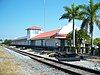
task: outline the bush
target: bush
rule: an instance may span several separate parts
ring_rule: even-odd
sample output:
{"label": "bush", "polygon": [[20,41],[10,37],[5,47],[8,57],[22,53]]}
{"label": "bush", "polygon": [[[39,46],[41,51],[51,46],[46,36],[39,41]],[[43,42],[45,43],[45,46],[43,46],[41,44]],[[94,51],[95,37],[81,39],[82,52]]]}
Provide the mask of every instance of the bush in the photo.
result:
{"label": "bush", "polygon": [[5,40],[4,41],[2,44],[9,45],[13,42],[12,41],[7,39]]}

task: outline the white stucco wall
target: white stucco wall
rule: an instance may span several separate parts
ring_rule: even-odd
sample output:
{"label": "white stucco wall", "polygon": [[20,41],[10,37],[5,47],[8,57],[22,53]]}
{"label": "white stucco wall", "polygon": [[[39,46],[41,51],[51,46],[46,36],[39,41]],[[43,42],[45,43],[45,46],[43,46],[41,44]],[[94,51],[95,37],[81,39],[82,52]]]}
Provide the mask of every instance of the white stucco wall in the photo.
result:
{"label": "white stucco wall", "polygon": [[13,41],[13,44],[20,45],[28,45],[29,44],[27,40],[16,40],[18,41]]}
{"label": "white stucco wall", "polygon": [[35,43],[36,46],[41,46],[41,40],[36,40]]}
{"label": "white stucco wall", "polygon": [[37,35],[41,33],[43,33],[43,31],[39,30],[27,30],[27,33],[28,39],[32,38]]}
{"label": "white stucco wall", "polygon": [[[46,46],[56,46],[58,42],[59,47],[60,45],[60,40],[56,39],[45,39],[43,40],[43,46]],[[42,46],[41,44],[42,42],[41,40],[36,40],[35,43],[36,46]]]}
{"label": "white stucco wall", "polygon": [[60,45],[60,40],[56,39],[45,39],[43,43],[43,46],[46,46],[44,45],[49,46],[56,46],[58,42],[59,47]]}

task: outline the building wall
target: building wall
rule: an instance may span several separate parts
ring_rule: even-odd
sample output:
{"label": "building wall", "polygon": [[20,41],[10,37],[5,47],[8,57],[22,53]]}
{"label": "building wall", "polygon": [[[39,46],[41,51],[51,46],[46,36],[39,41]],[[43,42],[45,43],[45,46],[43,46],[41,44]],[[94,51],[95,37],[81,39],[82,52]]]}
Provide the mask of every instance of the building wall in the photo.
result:
{"label": "building wall", "polygon": [[[47,39],[39,40],[41,39],[37,40],[19,40],[13,41],[13,44],[20,45],[27,45],[40,46],[60,46],[61,44],[61,40],[57,39],[55,39],[49,38],[51,39]],[[65,40],[65,46],[67,46],[67,42]]]}
{"label": "building wall", "polygon": [[[35,40],[35,46],[57,46],[57,43],[60,47],[60,40],[56,39],[45,39],[41,40]],[[31,45],[33,45],[32,42],[31,40]],[[34,42],[34,41],[33,40],[33,42]]]}
{"label": "building wall", "polygon": [[60,40],[56,39],[46,39],[44,43],[43,42],[44,47],[45,45],[48,46],[55,46],[59,45],[60,47]]}
{"label": "building wall", "polygon": [[29,39],[43,32],[44,31],[38,30],[27,30],[27,34],[28,38]]}
{"label": "building wall", "polygon": [[35,45],[35,40],[30,40],[30,45],[36,46]]}
{"label": "building wall", "polygon": [[35,46],[41,46],[41,40],[36,40],[35,42]]}
{"label": "building wall", "polygon": [[29,44],[28,40],[15,40],[15,42],[14,40],[12,44],[21,45],[29,45]]}

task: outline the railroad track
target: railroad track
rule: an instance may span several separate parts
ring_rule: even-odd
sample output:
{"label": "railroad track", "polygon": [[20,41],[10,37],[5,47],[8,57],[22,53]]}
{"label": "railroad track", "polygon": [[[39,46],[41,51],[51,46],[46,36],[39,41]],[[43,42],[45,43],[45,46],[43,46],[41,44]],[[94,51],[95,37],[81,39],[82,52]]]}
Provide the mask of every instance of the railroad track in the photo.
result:
{"label": "railroad track", "polygon": [[51,59],[44,57],[36,55],[26,52],[14,49],[15,48],[11,48],[7,47],[9,49],[21,54],[29,57],[44,64],[48,65],[57,69],[63,71],[72,75],[100,75],[100,71],[95,70],[83,67],[70,64],[59,61],[52,59]]}

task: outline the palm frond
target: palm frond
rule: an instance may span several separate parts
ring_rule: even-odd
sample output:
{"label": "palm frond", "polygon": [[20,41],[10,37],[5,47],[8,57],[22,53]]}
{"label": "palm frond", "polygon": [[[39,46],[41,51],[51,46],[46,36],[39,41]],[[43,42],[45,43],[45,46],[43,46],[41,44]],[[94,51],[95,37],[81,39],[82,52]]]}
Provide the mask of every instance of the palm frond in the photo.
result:
{"label": "palm frond", "polygon": [[60,19],[69,19],[70,18],[70,14],[66,13],[64,13],[61,17]]}
{"label": "palm frond", "polygon": [[77,16],[73,19],[83,20],[85,18],[83,16],[79,17],[81,16]]}
{"label": "palm frond", "polygon": [[84,4],[85,5],[79,5],[80,10],[81,8],[80,15],[90,15],[90,10],[89,6],[88,6]]}
{"label": "palm frond", "polygon": [[65,8],[64,6],[65,11],[69,13],[71,12],[71,9],[70,8],[66,6]]}
{"label": "palm frond", "polygon": [[93,12],[96,12],[98,9],[100,12],[100,3],[96,3],[93,7]]}
{"label": "palm frond", "polygon": [[89,24],[89,18],[85,18],[87,19],[84,19],[82,23],[81,28],[82,29],[87,25]]}
{"label": "palm frond", "polygon": [[87,16],[88,14],[89,16],[89,13],[85,11],[81,10],[82,11],[77,11],[77,16],[74,18],[80,20],[85,20]]}
{"label": "palm frond", "polygon": [[74,10],[75,11],[79,11],[80,7],[78,6],[76,6]]}
{"label": "palm frond", "polygon": [[85,15],[83,14],[79,11],[77,14],[78,15],[74,17],[76,18],[74,19],[83,20],[85,19]]}
{"label": "palm frond", "polygon": [[84,3],[83,5],[79,5],[77,6],[81,9],[87,9],[88,5],[87,7]]}
{"label": "palm frond", "polygon": [[96,20],[96,24],[100,31],[100,20]]}
{"label": "palm frond", "polygon": [[91,12],[91,9],[89,5],[86,9],[86,13],[87,11],[90,15]]}
{"label": "palm frond", "polygon": [[72,18],[71,16],[68,21],[69,23],[72,19]]}
{"label": "palm frond", "polygon": [[100,15],[95,15],[97,16],[95,17],[100,19]]}

